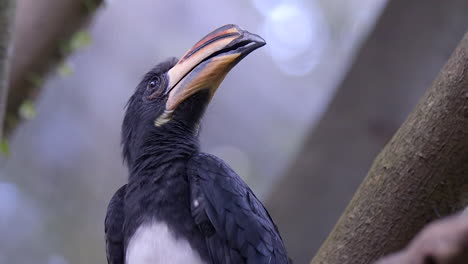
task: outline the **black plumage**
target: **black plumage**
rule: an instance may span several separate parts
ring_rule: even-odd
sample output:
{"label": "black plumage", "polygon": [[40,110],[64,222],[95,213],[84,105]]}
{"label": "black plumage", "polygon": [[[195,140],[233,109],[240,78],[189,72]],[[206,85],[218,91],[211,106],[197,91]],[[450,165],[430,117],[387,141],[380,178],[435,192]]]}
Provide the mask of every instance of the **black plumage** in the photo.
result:
{"label": "black plumage", "polygon": [[192,215],[197,226],[203,227],[203,232],[211,259],[215,263],[288,263],[286,252],[278,230],[266,209],[242,179],[222,160],[212,155],[203,153],[197,153],[187,162],[187,171],[191,192],[191,207]]}
{"label": "black plumage", "polygon": [[[156,221],[166,224],[174,238],[186,241],[205,263],[289,263],[284,245],[277,229],[267,211],[247,185],[226,163],[212,155],[200,153],[198,143],[198,132],[199,122],[212,95],[211,78],[202,84],[206,85],[192,92],[192,79],[205,81],[203,63],[213,63],[209,60],[216,56],[221,59],[233,57],[224,54],[239,54],[243,57],[258,47],[244,49],[249,44],[259,40],[250,36],[247,42],[241,45],[227,45],[204,56],[181,79],[174,80],[172,70],[180,66],[176,59],[171,59],[158,65],[145,76],[130,99],[127,108],[122,128],[123,155],[129,169],[128,183],[119,189],[112,198],[109,204],[105,221],[106,248],[108,264],[117,264],[130,262],[126,255],[129,244],[137,229],[149,222]],[[211,49],[213,41],[212,35],[219,39],[220,32],[226,35],[235,33],[243,37],[245,32],[233,25],[228,25],[209,34],[196,45],[198,54],[202,44]],[[175,99],[179,100],[176,108],[170,111],[168,106],[170,101]],[[179,96],[188,90],[193,93],[180,99]],[[228,61],[234,66],[238,61]],[[180,88],[179,82],[188,87]],[[181,82],[188,79],[187,84]],[[172,263],[169,258],[166,263]]]}

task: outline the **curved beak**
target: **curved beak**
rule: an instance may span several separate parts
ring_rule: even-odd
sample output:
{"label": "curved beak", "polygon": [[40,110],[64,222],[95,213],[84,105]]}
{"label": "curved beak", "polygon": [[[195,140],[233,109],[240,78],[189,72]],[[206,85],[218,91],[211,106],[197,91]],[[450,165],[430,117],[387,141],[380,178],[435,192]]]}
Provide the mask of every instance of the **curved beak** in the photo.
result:
{"label": "curved beak", "polygon": [[173,68],[168,71],[169,84],[167,92],[169,93],[168,100],[166,104],[166,111],[171,112],[175,110],[179,104],[195,93],[203,89],[208,89],[211,98],[226,75],[236,64],[251,52],[260,47],[265,45],[265,41],[257,35],[248,32],[235,25],[225,25],[211,32],[194,45],[178,62]]}

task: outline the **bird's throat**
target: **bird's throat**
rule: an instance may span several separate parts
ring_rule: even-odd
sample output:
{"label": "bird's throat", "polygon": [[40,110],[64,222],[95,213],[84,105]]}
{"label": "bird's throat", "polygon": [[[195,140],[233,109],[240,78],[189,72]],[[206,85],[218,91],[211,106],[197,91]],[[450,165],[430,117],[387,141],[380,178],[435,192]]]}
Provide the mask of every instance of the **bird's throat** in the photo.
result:
{"label": "bird's throat", "polygon": [[199,147],[197,135],[186,127],[180,124],[173,123],[173,124],[160,127],[153,127],[137,142],[135,148],[139,150],[135,155],[134,161],[129,165],[130,175],[139,173],[146,170],[149,171],[153,171],[157,169],[164,168],[176,161],[188,160],[193,154],[199,152]]}

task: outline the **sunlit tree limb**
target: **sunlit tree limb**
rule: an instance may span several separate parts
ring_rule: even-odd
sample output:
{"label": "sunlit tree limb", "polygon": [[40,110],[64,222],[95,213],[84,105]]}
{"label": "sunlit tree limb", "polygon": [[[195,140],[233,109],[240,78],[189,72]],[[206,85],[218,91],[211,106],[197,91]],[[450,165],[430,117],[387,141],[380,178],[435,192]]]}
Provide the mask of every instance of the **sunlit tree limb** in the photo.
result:
{"label": "sunlit tree limb", "polygon": [[399,250],[405,246],[425,224],[442,216],[450,214],[466,206],[468,199],[468,39],[467,32],[456,49],[429,89],[397,132],[375,160],[368,174],[335,227],[311,263],[315,264],[324,263],[369,263],[389,253]]}

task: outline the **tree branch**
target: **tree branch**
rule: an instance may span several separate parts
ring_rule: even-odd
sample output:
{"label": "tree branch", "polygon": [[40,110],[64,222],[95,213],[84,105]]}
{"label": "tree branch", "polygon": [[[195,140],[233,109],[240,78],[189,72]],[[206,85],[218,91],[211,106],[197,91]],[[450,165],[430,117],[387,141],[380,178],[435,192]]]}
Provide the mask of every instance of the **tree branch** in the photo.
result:
{"label": "tree branch", "polygon": [[425,227],[421,233],[412,241],[408,247],[400,252],[392,254],[381,259],[375,264],[459,264],[468,263],[468,213],[452,216],[435,222]]}
{"label": "tree branch", "polygon": [[397,130],[422,96],[447,60],[467,29],[468,19],[466,12],[466,0],[445,0],[442,5],[440,0],[393,0],[388,2],[377,22],[357,52],[353,63],[321,119],[316,126],[310,128],[289,167],[270,193],[266,205],[278,225],[291,257],[298,263],[308,263],[315,254],[332,229],[367,173],[374,159]]}
{"label": "tree branch", "polygon": [[[0,2],[0,124],[3,124],[5,113],[6,103],[6,99],[8,95],[8,86],[9,82],[8,78],[9,72],[9,63],[11,56],[11,43],[13,26],[13,22],[15,7],[15,1],[11,0],[4,0]],[[3,137],[2,131],[0,131],[0,139],[4,138]]]}
{"label": "tree branch", "polygon": [[468,37],[467,33],[428,91],[391,140],[377,157],[368,174],[335,227],[311,263],[368,263],[386,254],[399,250],[426,224],[442,215],[448,215],[466,206],[468,198]]}
{"label": "tree branch", "polygon": [[19,109],[22,103],[26,100],[34,99],[38,95],[44,79],[47,73],[59,62],[73,51],[70,41],[75,32],[81,28],[89,21],[97,7],[102,3],[102,0],[45,0],[41,1],[31,0],[18,0],[14,45],[15,49],[12,63],[10,92],[8,97],[7,112],[7,119],[4,125],[4,133],[8,136],[16,126],[20,120]]}

